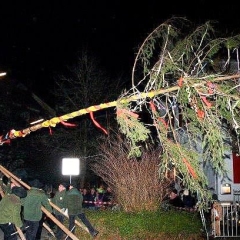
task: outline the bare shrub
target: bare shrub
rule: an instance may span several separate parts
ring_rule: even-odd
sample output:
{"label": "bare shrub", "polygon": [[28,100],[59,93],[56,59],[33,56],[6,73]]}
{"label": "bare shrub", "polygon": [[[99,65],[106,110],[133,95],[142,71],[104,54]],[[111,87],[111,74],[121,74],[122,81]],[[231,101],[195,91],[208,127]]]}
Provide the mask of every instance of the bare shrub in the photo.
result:
{"label": "bare shrub", "polygon": [[151,149],[143,151],[143,153],[140,159],[134,158],[129,159],[128,155],[130,147],[126,140],[122,139],[119,135],[109,141],[106,141],[100,145],[101,157],[90,166],[93,172],[102,178],[105,183],[109,185],[112,189],[116,200],[120,205],[124,211],[131,212],[137,212],[145,210],[154,211],[158,208],[162,200],[166,193],[166,189],[171,181],[165,180],[161,180],[158,173],[159,169],[161,151],[158,149]]}

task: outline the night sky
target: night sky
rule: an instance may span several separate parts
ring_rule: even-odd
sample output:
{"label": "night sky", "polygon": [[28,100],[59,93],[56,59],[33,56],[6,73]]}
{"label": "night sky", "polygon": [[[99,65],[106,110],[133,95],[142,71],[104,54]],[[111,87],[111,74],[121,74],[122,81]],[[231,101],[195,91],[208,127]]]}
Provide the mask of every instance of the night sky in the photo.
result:
{"label": "night sky", "polygon": [[222,5],[218,0],[217,5],[210,6],[208,1],[201,0],[190,3],[189,1],[155,1],[151,0],[147,1],[82,1],[70,0],[68,1],[6,1],[0,4],[0,28],[1,32],[0,43],[0,71],[7,71],[10,76],[24,83],[42,98],[47,94],[51,85],[46,85],[45,80],[49,83],[53,82],[53,78],[59,73],[64,66],[73,64],[76,60],[78,51],[85,45],[99,59],[110,74],[116,74],[124,72],[130,73],[137,48],[151,31],[166,20],[174,16],[186,17],[191,20],[197,23],[203,23],[207,20],[216,20],[222,28],[228,27],[229,31],[240,29],[240,15],[236,3],[232,3],[224,2]]}
{"label": "night sky", "polygon": [[[234,29],[234,34],[240,33],[240,18],[239,9],[237,3],[226,2],[214,4],[204,0],[192,1],[155,1],[151,0],[145,1],[91,1],[70,0],[66,1],[44,0],[40,1],[5,1],[0,3],[0,72],[7,71],[8,77],[23,83],[32,91],[47,103],[54,79],[65,67],[76,63],[78,52],[85,46],[98,59],[113,78],[123,73],[131,79],[131,72],[137,50],[149,33],[165,21],[173,17],[184,17],[198,24],[202,24],[209,20],[218,21],[220,27],[231,35]],[[19,131],[20,125],[11,127]],[[8,131],[3,123],[2,131]]]}

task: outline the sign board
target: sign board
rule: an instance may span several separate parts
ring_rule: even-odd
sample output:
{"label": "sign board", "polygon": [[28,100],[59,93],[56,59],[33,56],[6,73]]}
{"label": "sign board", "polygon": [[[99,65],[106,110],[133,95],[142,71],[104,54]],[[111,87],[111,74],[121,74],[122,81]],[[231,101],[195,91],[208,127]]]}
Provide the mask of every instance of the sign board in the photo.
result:
{"label": "sign board", "polygon": [[62,161],[62,175],[68,175],[72,176],[75,175],[79,175],[80,171],[80,162],[79,158],[63,158]]}

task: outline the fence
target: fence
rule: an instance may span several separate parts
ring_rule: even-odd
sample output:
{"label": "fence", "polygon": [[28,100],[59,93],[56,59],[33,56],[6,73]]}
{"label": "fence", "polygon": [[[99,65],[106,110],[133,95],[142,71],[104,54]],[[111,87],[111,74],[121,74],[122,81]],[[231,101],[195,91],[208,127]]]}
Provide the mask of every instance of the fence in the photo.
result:
{"label": "fence", "polygon": [[240,208],[239,203],[235,202],[231,203],[225,203],[221,202],[223,203],[217,203],[213,204],[212,212],[211,214],[212,224],[213,236],[216,237],[239,237],[240,239]]}

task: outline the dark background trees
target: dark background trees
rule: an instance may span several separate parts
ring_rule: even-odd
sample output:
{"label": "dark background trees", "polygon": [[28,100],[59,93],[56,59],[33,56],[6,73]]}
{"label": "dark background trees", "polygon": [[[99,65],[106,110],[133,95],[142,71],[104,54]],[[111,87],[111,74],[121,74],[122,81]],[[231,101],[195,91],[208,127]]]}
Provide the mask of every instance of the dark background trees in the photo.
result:
{"label": "dark background trees", "polygon": [[[2,133],[7,134],[12,129],[19,130],[29,126],[32,121],[42,118],[46,120],[52,117],[58,116],[101,103],[104,103],[115,100],[122,90],[125,84],[124,77],[116,77],[114,80],[103,68],[98,59],[85,48],[77,54],[76,62],[72,66],[67,66],[60,72],[56,73],[54,85],[51,92],[52,96],[51,103],[51,107],[47,104],[44,105],[34,100],[30,91],[19,87],[20,82],[5,78],[1,88],[3,98],[1,106],[3,114],[1,120]],[[81,172],[79,181],[83,184],[87,181],[93,181],[89,177],[94,179],[88,169],[88,163],[98,154],[97,143],[98,137],[106,134],[101,129],[94,125],[93,119],[88,114],[67,122],[67,124],[60,124],[53,128],[45,129],[33,133],[25,138],[10,141],[11,146],[7,145],[0,149],[2,153],[1,164],[13,170],[16,168],[24,167],[36,173],[39,177],[43,177],[45,181],[50,181],[57,182],[62,177],[61,172],[61,159],[64,157],[81,157]],[[115,114],[112,108],[105,110],[94,112],[94,118],[101,126],[107,130],[115,124],[116,127]],[[10,166],[9,158],[13,161],[15,166]],[[66,125],[71,123],[71,127]],[[17,161],[18,157],[21,161]]]}

